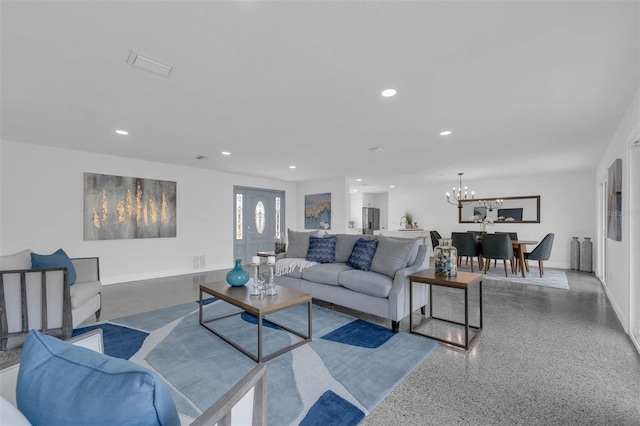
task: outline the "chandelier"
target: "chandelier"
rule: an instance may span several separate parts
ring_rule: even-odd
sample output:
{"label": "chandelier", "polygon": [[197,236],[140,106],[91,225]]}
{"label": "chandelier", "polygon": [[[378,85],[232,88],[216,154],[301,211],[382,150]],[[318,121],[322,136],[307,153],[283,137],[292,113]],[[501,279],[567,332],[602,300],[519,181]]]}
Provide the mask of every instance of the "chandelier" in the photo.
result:
{"label": "chandelier", "polygon": [[502,207],[503,203],[503,199],[497,199],[493,200],[480,200],[479,202],[480,206],[484,207],[488,209],[488,211],[493,211],[494,209]]}
{"label": "chandelier", "polygon": [[466,185],[463,190],[462,183],[462,178],[463,172],[458,173],[459,177],[459,186],[456,190],[456,187],[453,187],[453,192],[452,196],[448,191],[446,194],[447,201],[451,204],[456,206],[461,209],[464,203],[468,202],[472,202],[474,198],[474,193],[475,192],[471,191],[471,199],[467,199],[468,197],[468,190]]}

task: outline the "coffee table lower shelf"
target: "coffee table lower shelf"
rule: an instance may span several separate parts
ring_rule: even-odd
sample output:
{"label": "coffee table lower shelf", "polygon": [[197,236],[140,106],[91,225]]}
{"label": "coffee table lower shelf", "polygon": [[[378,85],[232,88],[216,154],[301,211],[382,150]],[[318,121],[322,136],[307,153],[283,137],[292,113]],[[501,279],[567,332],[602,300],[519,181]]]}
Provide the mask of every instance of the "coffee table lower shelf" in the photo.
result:
{"label": "coffee table lower shelf", "polygon": [[[310,295],[277,286],[278,296],[254,296],[246,297],[246,289],[242,287],[230,287],[225,282],[200,285],[199,324],[256,362],[264,362],[283,354],[311,341],[312,337],[312,299]],[[209,325],[216,321],[246,312],[257,317],[257,356]],[[301,340],[265,356],[263,352],[263,321],[267,321],[301,338]],[[267,318],[266,313],[273,313],[303,303],[307,304],[308,329],[306,334],[300,332]],[[236,311],[205,319],[203,317],[203,297],[204,293],[218,298],[238,308]],[[259,303],[261,298],[273,298],[264,306],[253,306],[266,304]]]}

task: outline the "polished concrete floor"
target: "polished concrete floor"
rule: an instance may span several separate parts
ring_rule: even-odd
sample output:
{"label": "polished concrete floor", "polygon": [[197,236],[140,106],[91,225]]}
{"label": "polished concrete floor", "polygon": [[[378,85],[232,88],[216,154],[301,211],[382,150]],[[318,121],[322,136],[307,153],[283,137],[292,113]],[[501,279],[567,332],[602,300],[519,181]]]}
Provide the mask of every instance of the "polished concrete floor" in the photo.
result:
{"label": "polished concrete floor", "polygon": [[[620,324],[598,280],[591,274],[567,270],[570,290],[564,290],[517,284],[485,282],[483,286],[483,330],[469,352],[441,345],[386,397],[361,424],[366,425],[591,425],[640,425],[640,356]],[[223,279],[225,271],[104,286],[101,321],[196,300],[200,283]],[[434,288],[434,314],[461,321],[463,299],[460,291]],[[459,330],[428,323],[424,329],[447,336],[459,337]],[[388,321],[335,306],[339,310],[387,326]],[[477,290],[471,292],[471,319],[477,318]],[[408,319],[401,323],[401,331],[408,330]],[[420,315],[415,313],[415,321],[421,321]]]}

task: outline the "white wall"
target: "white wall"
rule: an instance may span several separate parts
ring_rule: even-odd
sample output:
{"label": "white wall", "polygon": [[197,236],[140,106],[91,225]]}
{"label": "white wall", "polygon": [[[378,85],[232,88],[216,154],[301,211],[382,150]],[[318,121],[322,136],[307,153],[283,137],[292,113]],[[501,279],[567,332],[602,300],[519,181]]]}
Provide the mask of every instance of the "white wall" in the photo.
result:
{"label": "white wall", "polygon": [[297,228],[291,227],[293,229],[300,230],[304,230],[304,205],[305,195],[324,193],[331,192],[331,226],[330,233],[345,233],[348,226],[348,221],[351,220],[351,204],[348,187],[348,180],[345,176],[313,181],[309,181],[298,184],[296,205],[301,207],[297,211]]}
{"label": "white wall", "polygon": [[[640,132],[640,90],[638,90],[614,136],[597,167],[594,181],[591,186],[591,191],[596,195],[598,191],[598,184],[607,178],[609,165],[617,158],[622,158],[622,241],[606,240],[606,274],[605,281],[607,294],[625,330],[629,333],[630,321],[631,270],[636,275],[637,269],[631,268],[637,266],[637,260],[640,255],[635,244],[632,249],[630,242],[631,237],[630,222],[632,212],[630,203],[631,197],[630,187],[631,181],[630,166],[631,154],[631,142]],[[594,229],[597,229],[597,222],[594,220]],[[637,281],[637,275],[632,278]],[[639,182],[635,182],[636,187]]]}
{"label": "white wall", "polygon": [[[570,268],[570,242],[572,236],[587,237],[595,237],[595,214],[594,207],[596,198],[592,190],[594,176],[594,172],[581,172],[550,175],[519,176],[496,180],[478,180],[467,178],[462,182],[482,198],[537,195],[541,195],[541,222],[537,224],[497,224],[493,227],[489,227],[487,231],[517,232],[520,239],[540,241],[547,233],[555,233],[555,238],[551,258],[544,264],[550,267]],[[480,224],[458,224],[458,207],[446,203],[445,192],[451,188],[449,184],[427,184],[421,182],[414,185],[404,184],[389,192],[389,229],[399,229],[399,219],[408,210],[413,213],[414,221],[418,222],[421,228],[428,230],[438,230],[443,237],[453,232],[472,230],[480,230]]]}
{"label": "white wall", "polygon": [[[234,185],[284,190],[286,195],[287,226],[296,228],[299,205],[295,184],[274,180],[243,176],[207,170],[41,146],[3,140],[0,172],[1,180],[0,193],[2,200],[0,212],[0,254],[7,255],[28,248],[40,253],[50,253],[62,247],[71,257],[99,256],[101,261],[101,277],[104,284],[202,271],[192,269],[191,256],[195,254],[205,254],[207,270],[231,268],[233,255],[232,240],[233,236],[232,209]],[[83,241],[83,172],[150,178],[177,182],[177,238],[171,238],[89,241]]]}

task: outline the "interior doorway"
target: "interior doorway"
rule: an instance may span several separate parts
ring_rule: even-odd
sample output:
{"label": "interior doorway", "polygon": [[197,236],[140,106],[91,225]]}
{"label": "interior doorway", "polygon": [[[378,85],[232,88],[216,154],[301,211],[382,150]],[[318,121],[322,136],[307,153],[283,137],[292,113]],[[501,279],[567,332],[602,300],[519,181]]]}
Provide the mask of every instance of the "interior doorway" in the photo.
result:
{"label": "interior doorway", "polygon": [[234,258],[243,259],[245,263],[250,263],[251,257],[260,251],[274,251],[275,236],[284,233],[285,213],[285,192],[283,191],[255,188],[234,186],[234,231],[233,236]]}

